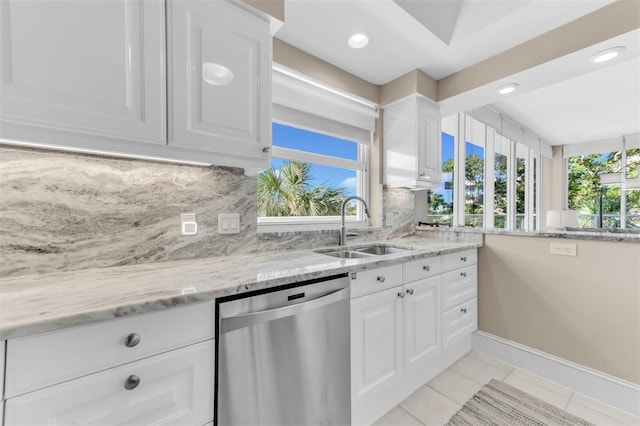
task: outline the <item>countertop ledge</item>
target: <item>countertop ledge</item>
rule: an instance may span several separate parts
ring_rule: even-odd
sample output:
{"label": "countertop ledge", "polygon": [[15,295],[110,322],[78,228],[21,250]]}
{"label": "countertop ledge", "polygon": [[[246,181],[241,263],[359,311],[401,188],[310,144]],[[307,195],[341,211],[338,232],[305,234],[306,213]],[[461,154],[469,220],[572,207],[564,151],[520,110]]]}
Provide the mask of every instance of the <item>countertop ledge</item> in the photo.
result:
{"label": "countertop ledge", "polygon": [[416,227],[416,231],[427,231],[451,233],[474,234],[485,234],[549,238],[573,239],[620,242],[640,243],[640,234],[636,233],[625,233],[620,231],[614,232],[574,231],[512,231],[501,229],[491,229],[467,227],[434,227],[421,225]]}
{"label": "countertop ledge", "polygon": [[377,268],[402,262],[480,247],[479,243],[443,243],[422,238],[404,238],[376,242],[398,247],[411,248],[411,252],[356,259],[340,259],[308,250],[237,255],[56,273],[1,279],[0,284],[0,340],[12,339],[149,312],[210,300],[217,298],[335,275]]}

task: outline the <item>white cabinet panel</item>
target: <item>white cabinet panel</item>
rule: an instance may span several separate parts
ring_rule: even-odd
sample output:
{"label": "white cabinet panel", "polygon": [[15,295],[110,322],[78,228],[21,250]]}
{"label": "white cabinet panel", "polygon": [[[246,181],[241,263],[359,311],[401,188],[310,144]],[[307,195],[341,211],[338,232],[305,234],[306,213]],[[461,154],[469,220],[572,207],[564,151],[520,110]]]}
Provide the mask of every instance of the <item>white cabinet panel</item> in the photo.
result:
{"label": "white cabinet panel", "polygon": [[449,254],[442,256],[442,270],[445,272],[455,269],[477,264],[477,249],[472,249]]}
{"label": "white cabinet panel", "polygon": [[441,273],[441,256],[432,257],[403,263],[404,281],[406,283],[438,275]]}
{"label": "white cabinet panel", "polygon": [[429,106],[426,101],[418,98],[418,173],[418,180],[428,182],[435,182],[439,183],[441,180],[441,149],[442,145],[441,141],[440,118],[434,115],[432,111],[433,107]]}
{"label": "white cabinet panel", "polygon": [[472,265],[442,274],[442,310],[445,311],[459,304],[477,296],[477,269],[476,265]]}
{"label": "white cabinet panel", "polygon": [[[351,300],[351,331],[352,401],[358,404],[365,404],[368,398],[374,397],[399,379],[401,374],[402,364],[402,300],[398,295],[402,288],[398,287],[382,291]],[[357,413],[364,410],[356,409]],[[354,423],[359,424],[359,420]]]}
{"label": "white cabinet panel", "polygon": [[[42,139],[34,142],[65,144],[65,132],[165,144],[166,138],[166,124],[164,1],[157,0],[32,1],[3,0],[0,4],[1,66],[0,70],[1,122],[11,123],[10,129],[41,128]],[[0,131],[0,137],[20,139],[20,131]]]}
{"label": "white cabinet panel", "polygon": [[384,148],[384,183],[392,187],[427,188],[437,188],[441,180],[441,144],[440,119],[438,107],[422,97],[413,95],[385,107],[383,116],[384,122],[383,130]]}
{"label": "white cabinet panel", "polygon": [[[7,349],[6,396],[10,397],[101,370],[214,337],[214,310],[212,301],[158,312],[139,315],[17,339],[8,341]],[[133,339],[139,342],[130,341],[126,339]]]}
{"label": "white cabinet panel", "polygon": [[380,268],[360,271],[350,275],[351,283],[351,299],[359,296],[378,291],[401,285],[403,277],[403,266],[400,264]]}
{"label": "white cabinet panel", "polygon": [[[0,406],[2,406],[1,401],[3,400],[4,394],[4,386],[5,376],[4,372],[5,364],[5,359],[6,341],[0,341],[0,369],[2,369],[2,374],[0,374]],[[1,420],[2,418],[0,415],[0,423],[1,425]]]}
{"label": "white cabinet panel", "polygon": [[201,343],[98,373],[7,400],[5,426],[50,425],[152,425],[185,425],[202,426],[213,419],[213,388],[214,344],[212,339]]}
{"label": "white cabinet panel", "polygon": [[257,163],[267,167],[270,158],[271,134],[271,41],[269,23],[250,14],[227,2],[217,1],[168,1],[170,76],[170,124],[169,145],[255,159]]}
{"label": "white cabinet panel", "polygon": [[447,349],[453,343],[469,334],[477,329],[477,299],[474,298],[442,314],[443,328],[443,343],[444,349]]}
{"label": "white cabinet panel", "polygon": [[422,367],[432,358],[440,353],[440,326],[439,291],[440,277],[433,277],[405,285],[404,311],[405,331],[405,356],[407,373],[410,373]]}

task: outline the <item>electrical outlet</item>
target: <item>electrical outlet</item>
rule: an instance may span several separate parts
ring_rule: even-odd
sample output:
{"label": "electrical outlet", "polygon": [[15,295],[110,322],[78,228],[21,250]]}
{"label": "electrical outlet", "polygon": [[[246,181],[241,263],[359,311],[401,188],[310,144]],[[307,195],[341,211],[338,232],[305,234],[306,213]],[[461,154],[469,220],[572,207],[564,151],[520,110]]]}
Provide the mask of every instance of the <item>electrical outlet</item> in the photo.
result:
{"label": "electrical outlet", "polygon": [[569,244],[551,243],[550,248],[550,253],[556,255],[570,256],[577,257],[577,244]]}
{"label": "electrical outlet", "polygon": [[240,232],[239,219],[239,214],[218,214],[218,234],[232,234]]}
{"label": "electrical outlet", "polygon": [[181,231],[183,235],[196,235],[198,228],[196,220],[196,214],[190,213],[180,215],[181,223]]}

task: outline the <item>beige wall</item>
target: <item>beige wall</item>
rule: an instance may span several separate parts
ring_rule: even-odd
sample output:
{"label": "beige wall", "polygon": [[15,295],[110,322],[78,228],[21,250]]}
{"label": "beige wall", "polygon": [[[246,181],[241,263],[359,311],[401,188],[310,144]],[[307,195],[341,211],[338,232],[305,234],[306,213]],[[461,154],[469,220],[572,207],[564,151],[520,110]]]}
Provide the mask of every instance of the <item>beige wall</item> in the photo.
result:
{"label": "beige wall", "polygon": [[248,4],[265,13],[277,19],[282,22],[286,21],[285,20],[285,9],[284,0],[243,0]]}
{"label": "beige wall", "polygon": [[273,61],[277,63],[285,66],[325,83],[332,87],[340,89],[364,98],[378,103],[379,93],[379,87],[322,60],[276,38],[273,38]]}
{"label": "beige wall", "polygon": [[[640,383],[640,244],[586,240],[564,240],[545,238],[508,236],[486,234],[483,248],[479,249],[478,283],[479,287],[479,329],[635,383]],[[578,257],[550,255],[550,243],[566,243],[577,244]]]}

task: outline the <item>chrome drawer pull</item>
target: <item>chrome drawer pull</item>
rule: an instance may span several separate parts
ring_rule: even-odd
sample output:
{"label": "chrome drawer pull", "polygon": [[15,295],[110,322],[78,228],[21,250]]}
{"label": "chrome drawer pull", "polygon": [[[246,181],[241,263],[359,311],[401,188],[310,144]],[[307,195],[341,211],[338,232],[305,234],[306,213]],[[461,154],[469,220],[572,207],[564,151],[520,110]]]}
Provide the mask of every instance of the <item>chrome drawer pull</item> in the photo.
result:
{"label": "chrome drawer pull", "polygon": [[124,386],[126,390],[132,390],[136,388],[140,383],[140,379],[138,376],[134,375],[130,375],[125,382]]}
{"label": "chrome drawer pull", "polygon": [[406,292],[407,294],[412,295],[414,294],[414,290],[412,289],[407,289]]}
{"label": "chrome drawer pull", "polygon": [[400,298],[404,298],[405,296],[404,292],[398,292],[397,295]]}
{"label": "chrome drawer pull", "polygon": [[467,260],[466,255],[465,257],[461,257],[461,261],[466,262]]}
{"label": "chrome drawer pull", "polygon": [[134,347],[138,345],[140,343],[141,339],[139,334],[135,333],[131,333],[125,338],[124,343],[126,347]]}
{"label": "chrome drawer pull", "polygon": [[379,276],[377,277],[377,281],[378,281],[382,283],[386,282],[385,281],[385,277],[383,276]]}
{"label": "chrome drawer pull", "polygon": [[464,313],[468,312],[467,311],[467,309],[465,308],[461,308],[461,312]]}
{"label": "chrome drawer pull", "polygon": [[429,265],[425,265],[424,267],[423,265],[423,269],[424,271],[428,271],[430,270],[430,266]]}
{"label": "chrome drawer pull", "polygon": [[466,272],[462,272],[459,274],[463,277],[466,277],[467,275],[467,273]]}

